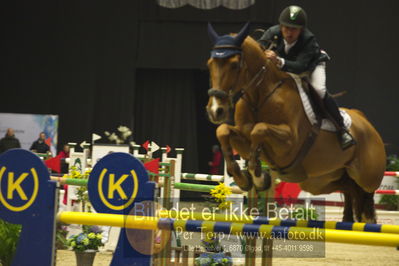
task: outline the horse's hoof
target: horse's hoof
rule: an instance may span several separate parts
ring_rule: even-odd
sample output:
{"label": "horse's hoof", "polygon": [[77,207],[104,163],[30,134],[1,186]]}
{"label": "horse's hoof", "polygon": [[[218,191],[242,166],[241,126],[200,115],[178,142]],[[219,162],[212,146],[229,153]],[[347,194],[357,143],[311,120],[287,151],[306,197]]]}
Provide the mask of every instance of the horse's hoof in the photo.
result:
{"label": "horse's hoof", "polygon": [[[260,176],[258,177],[254,177],[253,183],[255,188],[257,192],[268,190],[271,186],[272,179],[271,176],[268,171],[264,170]],[[262,179],[264,180],[261,180]]]}
{"label": "horse's hoof", "polygon": [[251,175],[250,174],[247,170],[241,170],[242,174],[244,177],[246,181],[247,182],[238,182],[235,180],[236,183],[239,188],[244,191],[248,191],[252,188],[253,184]]}

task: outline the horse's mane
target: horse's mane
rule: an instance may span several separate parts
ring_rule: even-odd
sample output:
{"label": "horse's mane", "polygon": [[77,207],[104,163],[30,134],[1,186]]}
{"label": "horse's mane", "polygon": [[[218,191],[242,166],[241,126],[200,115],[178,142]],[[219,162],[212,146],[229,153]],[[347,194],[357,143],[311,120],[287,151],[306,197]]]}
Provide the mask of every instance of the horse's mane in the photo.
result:
{"label": "horse's mane", "polygon": [[247,36],[242,45],[243,52],[247,55],[246,56],[250,58],[254,65],[264,65],[276,75],[280,78],[283,78],[288,76],[288,74],[283,71],[280,71],[272,61],[266,58],[266,55],[265,55],[263,46],[250,36]]}

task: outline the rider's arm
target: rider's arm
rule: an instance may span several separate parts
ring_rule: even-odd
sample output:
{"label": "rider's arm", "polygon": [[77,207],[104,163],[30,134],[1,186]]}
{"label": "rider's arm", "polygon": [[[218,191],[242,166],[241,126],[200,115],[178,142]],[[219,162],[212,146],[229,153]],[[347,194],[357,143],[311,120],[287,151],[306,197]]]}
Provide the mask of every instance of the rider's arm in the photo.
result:
{"label": "rider's arm", "polygon": [[264,33],[258,41],[260,43],[267,49],[270,49],[270,45],[275,41],[275,37],[277,34],[279,28],[276,26],[272,26],[274,27],[271,27],[267,30]]}
{"label": "rider's arm", "polygon": [[282,65],[281,70],[298,74],[302,73],[306,71],[309,71],[309,68],[312,62],[317,59],[319,54],[320,54],[320,50],[318,45],[316,41],[313,39],[306,44],[301,52],[297,55],[296,60],[290,60],[284,59]]}

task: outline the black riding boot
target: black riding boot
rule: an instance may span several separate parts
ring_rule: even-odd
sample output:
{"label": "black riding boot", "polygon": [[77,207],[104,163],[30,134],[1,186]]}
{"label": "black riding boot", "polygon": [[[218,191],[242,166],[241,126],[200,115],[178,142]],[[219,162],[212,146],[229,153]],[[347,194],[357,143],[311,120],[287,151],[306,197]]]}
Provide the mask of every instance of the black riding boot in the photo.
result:
{"label": "black riding boot", "polygon": [[326,94],[323,100],[325,108],[327,112],[330,119],[334,120],[333,123],[337,128],[337,132],[338,138],[341,144],[342,149],[344,150],[355,144],[356,144],[356,142],[353,138],[351,134],[346,130],[344,125],[343,118],[340,113],[339,109],[334,99],[327,93]]}

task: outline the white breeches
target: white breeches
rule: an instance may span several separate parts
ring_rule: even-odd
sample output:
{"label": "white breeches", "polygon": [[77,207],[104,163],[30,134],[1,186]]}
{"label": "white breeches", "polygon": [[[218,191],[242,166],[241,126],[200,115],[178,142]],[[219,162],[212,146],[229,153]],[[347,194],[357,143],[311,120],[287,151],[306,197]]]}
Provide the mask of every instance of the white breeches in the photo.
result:
{"label": "white breeches", "polygon": [[327,91],[326,86],[326,63],[324,62],[320,62],[322,63],[319,63],[311,74],[310,77],[310,82],[318,94],[323,100],[325,96]]}

